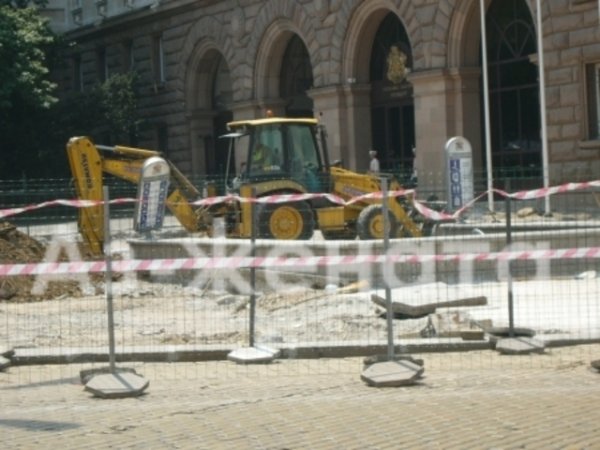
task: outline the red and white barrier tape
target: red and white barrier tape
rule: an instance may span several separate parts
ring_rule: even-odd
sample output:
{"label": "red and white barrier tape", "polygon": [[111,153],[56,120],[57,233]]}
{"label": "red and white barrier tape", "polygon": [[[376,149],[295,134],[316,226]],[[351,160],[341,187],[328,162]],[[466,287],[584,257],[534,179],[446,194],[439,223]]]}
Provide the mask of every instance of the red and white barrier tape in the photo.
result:
{"label": "red and white barrier tape", "polygon": [[595,181],[575,183],[568,183],[561,185],[552,187],[535,189],[528,191],[521,191],[511,194],[507,194],[506,192],[498,190],[496,191],[502,194],[518,200],[524,200],[540,198],[556,194],[596,187],[600,187],[600,179]]}
{"label": "red and white barrier tape", "polygon": [[[344,205],[350,205],[362,201],[373,199],[380,199],[384,196],[382,192],[374,192],[355,197],[347,201],[337,195],[328,193],[279,194],[256,198],[241,197],[233,194],[222,196],[212,197],[201,199],[191,203],[194,206],[209,206],[234,201],[243,203],[272,204],[277,204],[310,200],[320,198],[325,198],[335,204]],[[46,207],[59,205],[68,206],[79,208],[85,208],[103,205],[104,201],[84,200],[63,200],[48,201],[38,204],[23,207],[6,209],[0,210],[0,219],[30,211]],[[387,195],[396,197],[404,196],[415,192],[412,190],[399,190],[397,191],[389,191]],[[138,200],[134,198],[122,198],[109,201],[109,204],[115,204],[134,203]]]}
{"label": "red and white barrier tape", "polygon": [[[0,219],[11,216],[47,207],[59,205],[81,208],[93,207],[103,205],[104,201],[84,200],[71,200],[57,199],[59,200],[48,201],[37,204],[16,208],[4,209],[0,210]],[[109,200],[109,204],[115,204],[134,203],[138,200],[134,198],[120,198],[120,199]]]}
{"label": "red and white barrier tape", "polygon": [[[320,198],[325,198],[335,204],[346,206],[366,200],[374,200],[383,198],[383,193],[379,191],[365,194],[346,200],[334,194],[322,193],[281,194],[262,197],[254,199],[231,194],[229,195],[201,199],[191,204],[195,206],[210,206],[231,201],[256,203],[260,204],[267,203],[275,204],[310,200]],[[587,182],[575,183],[568,183],[558,186],[527,191],[521,191],[511,194],[498,189],[492,189],[498,194],[518,200],[526,200],[540,198],[555,194],[600,187],[600,180]],[[104,201],[78,200],[54,200],[24,207],[4,209],[0,210],[0,219],[49,206],[61,205],[82,208],[104,205]],[[452,214],[436,211],[429,208],[414,198],[413,203],[418,212],[428,219],[436,221],[454,220],[477,201],[488,193],[485,192]],[[390,191],[386,195],[393,197],[412,195],[416,198],[416,191],[411,189],[404,190]],[[137,199],[129,198],[110,200],[109,204],[135,203]]]}
{"label": "red and white barrier tape", "polygon": [[[266,268],[332,266],[381,263],[407,263],[412,264],[438,262],[536,260],[571,259],[600,259],[600,247],[560,249],[456,254],[405,255],[359,255],[292,257],[198,257],[173,259],[131,260],[111,261],[111,269],[116,272],[159,271],[213,269]],[[106,261],[74,261],[66,262],[16,264],[0,264],[0,277],[27,275],[44,275],[98,273],[106,271]]]}

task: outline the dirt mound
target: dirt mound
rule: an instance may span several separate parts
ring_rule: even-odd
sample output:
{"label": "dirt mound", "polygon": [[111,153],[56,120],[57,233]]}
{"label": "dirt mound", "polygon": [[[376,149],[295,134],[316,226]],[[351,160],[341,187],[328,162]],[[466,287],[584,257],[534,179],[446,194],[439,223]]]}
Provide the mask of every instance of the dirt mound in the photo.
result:
{"label": "dirt mound", "polygon": [[[21,302],[37,301],[68,297],[79,297],[83,295],[78,282],[74,280],[62,281],[49,281],[41,294],[36,295],[31,292],[35,282],[35,276],[14,276],[12,277],[0,278],[0,301]],[[21,264],[42,262],[47,248],[35,239],[21,232],[13,225],[7,222],[0,222],[0,264]]]}

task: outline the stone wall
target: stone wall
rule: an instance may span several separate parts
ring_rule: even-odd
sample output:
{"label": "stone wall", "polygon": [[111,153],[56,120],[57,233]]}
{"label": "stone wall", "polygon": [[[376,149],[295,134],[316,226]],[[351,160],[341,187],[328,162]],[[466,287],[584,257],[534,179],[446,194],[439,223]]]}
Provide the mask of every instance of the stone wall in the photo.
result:
{"label": "stone wall", "polygon": [[[478,166],[483,164],[483,132],[481,128],[479,44],[479,0],[246,0],[204,1],[172,0],[161,2],[159,7],[112,18],[97,26],[86,26],[67,35],[77,44],[71,50],[82,57],[84,83],[89,87],[97,78],[97,48],[105,48],[110,72],[118,71],[122,63],[123,42],[132,42],[136,69],[141,75],[141,114],[150,125],[142,134],[141,146],[153,148],[157,145],[154,125],[161,124],[168,128],[170,157],[187,174],[202,174],[205,170],[203,154],[212,132],[213,107],[210,98],[216,62],[222,57],[230,71],[233,115],[237,119],[262,115],[267,108],[281,113],[282,107],[278,92],[278,77],[285,44],[292,34],[298,35],[305,43],[313,69],[314,87],[309,93],[314,100],[315,112],[328,127],[332,159],[341,158],[353,169],[365,170],[367,165],[366,149],[371,141],[369,98],[369,63],[372,39],[382,18],[390,11],[398,15],[406,29],[413,49],[414,66],[409,80],[414,84],[418,163],[423,171],[433,173],[432,185],[441,186],[444,143],[453,135],[463,135],[471,141]],[[600,168],[600,147],[596,141],[589,142],[586,112],[585,63],[600,61],[600,32],[597,3],[592,1],[551,0],[543,2],[543,25],[547,90],[549,152],[551,164],[551,183],[594,178]],[[167,82],[156,83],[153,77],[152,48],[153,37],[162,34]],[[69,88],[73,71],[68,69],[62,76],[62,85]],[[535,19],[535,0],[528,0],[534,23]]]}

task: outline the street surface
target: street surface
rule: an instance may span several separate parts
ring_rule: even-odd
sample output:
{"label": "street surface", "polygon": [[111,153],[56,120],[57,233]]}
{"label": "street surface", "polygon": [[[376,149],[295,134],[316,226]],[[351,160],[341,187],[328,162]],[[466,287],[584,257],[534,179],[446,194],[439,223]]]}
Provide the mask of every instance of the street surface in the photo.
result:
{"label": "street surface", "polygon": [[546,355],[502,356],[493,351],[413,355],[425,359],[425,377],[418,386],[380,389],[366,386],[360,379],[362,359],[280,360],[270,365],[244,366],[226,362],[151,364],[138,363],[132,366],[151,383],[142,397],[108,400],[91,397],[80,384],[78,371],[90,365],[58,365],[11,367],[0,375],[0,429],[3,449],[77,449],[81,448],[158,449],[570,449],[600,449],[600,374],[590,368],[590,361],[600,358],[600,344],[547,350]]}

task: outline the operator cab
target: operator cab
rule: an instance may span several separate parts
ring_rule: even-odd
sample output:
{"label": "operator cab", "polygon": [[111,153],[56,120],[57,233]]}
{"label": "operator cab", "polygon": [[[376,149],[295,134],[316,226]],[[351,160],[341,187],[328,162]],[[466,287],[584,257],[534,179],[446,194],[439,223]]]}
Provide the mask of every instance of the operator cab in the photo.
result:
{"label": "operator cab", "polygon": [[292,180],[299,184],[308,192],[323,192],[327,190],[329,164],[325,147],[324,130],[319,130],[317,119],[271,118],[232,122],[227,125],[231,133],[222,137],[232,138],[228,157],[234,160],[237,174],[232,184],[228,180],[234,177],[226,173],[227,183],[235,189],[242,183],[253,183],[280,180]]}

